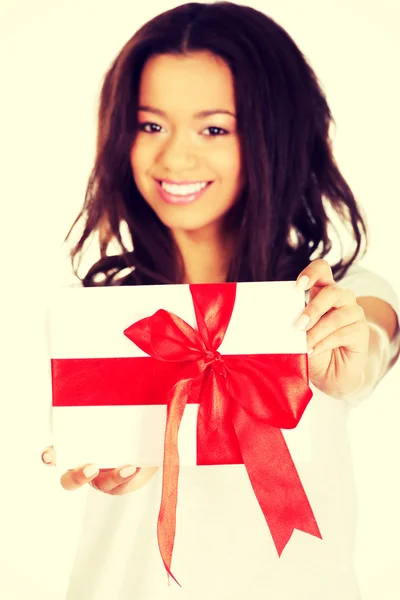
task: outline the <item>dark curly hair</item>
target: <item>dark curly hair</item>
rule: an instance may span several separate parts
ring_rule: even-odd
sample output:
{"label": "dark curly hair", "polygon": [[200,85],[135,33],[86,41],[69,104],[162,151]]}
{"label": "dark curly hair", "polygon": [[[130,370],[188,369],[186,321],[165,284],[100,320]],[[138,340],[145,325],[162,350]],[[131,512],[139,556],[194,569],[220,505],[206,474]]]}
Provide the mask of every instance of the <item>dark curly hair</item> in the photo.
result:
{"label": "dark curly hair", "polygon": [[[334,277],[340,280],[360,253],[363,240],[367,243],[366,225],[352,192],[336,165],[329,135],[330,125],[334,122],[323,91],[311,67],[290,36],[270,18],[255,9],[229,2],[217,2],[212,4],[188,3],[163,13],[144,24],[125,45],[105,75],[100,97],[96,159],[87,187],[84,205],[68,234],[67,240],[78,223],[83,223],[83,231],[70,254],[77,275],[85,243],[94,233],[98,234],[101,257],[81,281],[86,285],[181,283],[182,279],[182,263],[169,229],[162,223],[140,194],[134,182],[129,158],[137,127],[138,94],[141,72],[149,57],[162,54],[185,55],[198,51],[208,51],[220,57],[229,65],[234,77],[238,128],[246,184],[240,198],[227,216],[235,232],[236,244],[226,281],[259,281],[295,279],[312,258],[324,258],[333,247],[328,228],[333,224],[327,213],[332,209],[351,233],[355,246],[352,256],[344,257],[342,244],[340,261],[332,266]],[[117,242],[120,251],[114,256],[108,253],[111,242]]]}

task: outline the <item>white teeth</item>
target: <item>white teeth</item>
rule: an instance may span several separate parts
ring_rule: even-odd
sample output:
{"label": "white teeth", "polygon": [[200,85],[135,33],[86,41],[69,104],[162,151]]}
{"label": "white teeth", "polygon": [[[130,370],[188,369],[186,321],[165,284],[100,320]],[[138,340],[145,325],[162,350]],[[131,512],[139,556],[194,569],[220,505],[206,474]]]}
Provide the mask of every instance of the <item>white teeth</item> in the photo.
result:
{"label": "white teeth", "polygon": [[162,181],[161,186],[169,193],[175,195],[183,196],[195,193],[205,188],[207,184],[207,182],[186,185],[170,184]]}

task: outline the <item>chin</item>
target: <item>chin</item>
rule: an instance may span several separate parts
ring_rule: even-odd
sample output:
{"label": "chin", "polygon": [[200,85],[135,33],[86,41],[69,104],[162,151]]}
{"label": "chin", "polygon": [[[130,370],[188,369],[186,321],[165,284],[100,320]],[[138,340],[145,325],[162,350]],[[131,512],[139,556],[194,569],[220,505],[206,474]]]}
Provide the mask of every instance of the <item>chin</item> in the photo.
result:
{"label": "chin", "polygon": [[192,233],[199,232],[215,225],[215,222],[193,222],[180,220],[180,221],[176,220],[172,221],[171,219],[167,221],[163,221],[164,225],[169,228],[172,232],[175,231],[179,231],[183,232]]}
{"label": "chin", "polygon": [[171,230],[184,231],[193,233],[216,225],[221,219],[221,217],[217,216],[215,218],[211,217],[205,220],[204,215],[175,215],[167,214],[163,211],[155,211],[158,217],[165,227]]}
{"label": "chin", "polygon": [[148,203],[163,225],[172,231],[176,231],[192,233],[216,229],[219,229],[223,220],[232,206],[228,202],[226,206],[220,206],[219,210],[215,211],[216,207],[200,202],[190,205],[182,206],[162,205],[154,200]]}

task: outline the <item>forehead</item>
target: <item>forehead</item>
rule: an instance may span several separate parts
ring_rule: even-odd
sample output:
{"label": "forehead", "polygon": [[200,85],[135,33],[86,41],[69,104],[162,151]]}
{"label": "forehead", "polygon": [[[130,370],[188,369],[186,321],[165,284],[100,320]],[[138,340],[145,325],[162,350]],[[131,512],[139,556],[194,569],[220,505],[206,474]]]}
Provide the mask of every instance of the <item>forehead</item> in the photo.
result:
{"label": "forehead", "polygon": [[235,112],[235,101],[234,80],[228,65],[219,57],[207,52],[196,52],[186,56],[166,55],[159,55],[150,58],[144,66],[141,76],[139,94],[139,104],[150,105],[165,111],[177,112],[182,115],[212,108],[216,106]]}

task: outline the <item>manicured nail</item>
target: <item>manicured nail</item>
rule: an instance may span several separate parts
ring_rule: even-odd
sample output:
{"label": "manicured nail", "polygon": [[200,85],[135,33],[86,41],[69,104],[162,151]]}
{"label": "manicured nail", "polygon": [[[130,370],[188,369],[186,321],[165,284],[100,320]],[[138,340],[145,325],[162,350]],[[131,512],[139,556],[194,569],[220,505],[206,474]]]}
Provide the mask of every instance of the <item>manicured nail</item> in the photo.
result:
{"label": "manicured nail", "polygon": [[51,463],[52,459],[51,455],[48,453],[44,453],[43,457],[43,461],[48,464]]}
{"label": "manicured nail", "polygon": [[306,327],[310,320],[310,317],[306,314],[302,314],[298,320],[295,325],[295,328],[300,331],[304,331]]}
{"label": "manicured nail", "polygon": [[305,291],[308,285],[309,281],[309,277],[305,276],[302,276],[296,283],[296,287],[297,289]]}
{"label": "manicured nail", "polygon": [[120,470],[119,473],[122,478],[127,478],[134,474],[136,470],[136,467],[132,467],[126,467]]}
{"label": "manicured nail", "polygon": [[83,472],[86,478],[90,478],[91,477],[99,471],[98,467],[97,467],[94,465],[87,465],[83,470]]}

